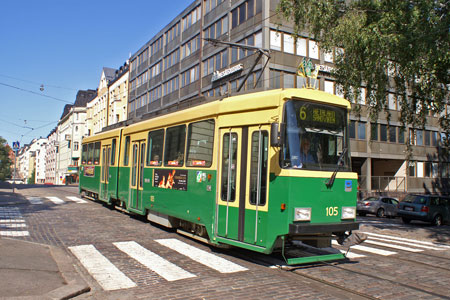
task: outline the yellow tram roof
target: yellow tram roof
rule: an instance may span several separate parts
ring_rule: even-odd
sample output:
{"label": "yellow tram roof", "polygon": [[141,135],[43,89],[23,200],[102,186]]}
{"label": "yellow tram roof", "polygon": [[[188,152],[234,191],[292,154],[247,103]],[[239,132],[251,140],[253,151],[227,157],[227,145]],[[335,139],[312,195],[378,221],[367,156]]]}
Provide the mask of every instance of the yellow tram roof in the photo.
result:
{"label": "yellow tram roof", "polygon": [[118,129],[115,129],[104,132],[99,133],[92,136],[87,137],[83,138],[82,142],[83,144],[86,143],[93,142],[101,140],[105,140],[119,137],[120,135],[121,128],[116,128]]}

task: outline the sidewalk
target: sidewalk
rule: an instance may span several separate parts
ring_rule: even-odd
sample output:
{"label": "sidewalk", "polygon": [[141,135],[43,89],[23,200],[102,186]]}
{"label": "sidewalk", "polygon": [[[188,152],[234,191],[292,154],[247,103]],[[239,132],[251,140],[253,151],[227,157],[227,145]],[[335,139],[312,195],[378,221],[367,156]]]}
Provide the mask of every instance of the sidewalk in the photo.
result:
{"label": "sidewalk", "polygon": [[[0,236],[0,299],[68,299],[89,291],[90,288],[74,268],[72,258],[62,249],[57,247],[29,242],[19,239],[8,238]],[[26,201],[21,195],[12,193],[11,190],[4,189],[0,189],[0,220],[2,220],[1,208],[13,205],[23,205]]]}

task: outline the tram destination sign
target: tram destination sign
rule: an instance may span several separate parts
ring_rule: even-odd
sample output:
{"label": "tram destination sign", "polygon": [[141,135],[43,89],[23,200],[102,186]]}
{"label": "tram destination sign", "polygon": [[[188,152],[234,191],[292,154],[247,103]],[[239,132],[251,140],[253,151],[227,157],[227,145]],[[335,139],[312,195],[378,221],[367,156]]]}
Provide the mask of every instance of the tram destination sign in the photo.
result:
{"label": "tram destination sign", "polygon": [[298,107],[298,120],[303,124],[308,124],[314,126],[324,127],[328,127],[333,128],[342,126],[343,122],[342,113],[338,108],[321,105],[312,104],[308,103],[304,103]]}

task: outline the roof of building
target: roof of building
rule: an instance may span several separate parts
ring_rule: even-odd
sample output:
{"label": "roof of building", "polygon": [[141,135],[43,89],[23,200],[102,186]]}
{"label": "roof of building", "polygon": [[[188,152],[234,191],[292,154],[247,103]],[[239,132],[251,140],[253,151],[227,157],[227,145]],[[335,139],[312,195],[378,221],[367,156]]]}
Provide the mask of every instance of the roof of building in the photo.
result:
{"label": "roof of building", "polygon": [[[89,89],[87,90],[80,90],[77,92],[76,99],[74,105],[76,107],[86,107],[87,103],[89,102],[97,96],[97,92],[98,91]],[[64,112],[63,115],[61,118],[64,116]]]}
{"label": "roof of building", "polygon": [[105,75],[105,79],[106,77],[107,82],[109,82],[113,80],[114,80],[116,71],[116,69],[105,67],[103,67],[103,72]]}
{"label": "roof of building", "polygon": [[60,120],[64,118],[70,111],[70,109],[74,106],[70,104],[66,104],[64,107],[63,112],[60,118]]}

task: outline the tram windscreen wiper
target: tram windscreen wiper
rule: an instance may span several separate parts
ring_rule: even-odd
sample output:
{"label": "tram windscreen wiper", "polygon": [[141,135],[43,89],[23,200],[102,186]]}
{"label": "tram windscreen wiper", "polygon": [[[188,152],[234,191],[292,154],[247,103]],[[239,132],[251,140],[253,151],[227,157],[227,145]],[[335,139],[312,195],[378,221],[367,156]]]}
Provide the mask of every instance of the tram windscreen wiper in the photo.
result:
{"label": "tram windscreen wiper", "polygon": [[338,160],[336,168],[333,173],[331,177],[326,184],[327,188],[331,188],[333,184],[338,171],[341,165],[342,161],[342,160],[344,156],[348,150],[348,149],[346,146],[341,153]]}

